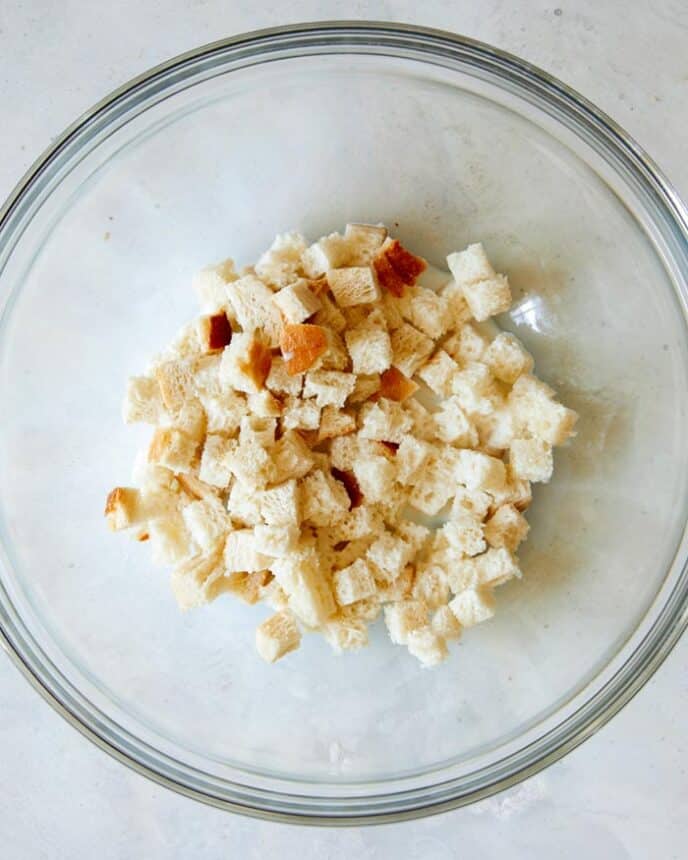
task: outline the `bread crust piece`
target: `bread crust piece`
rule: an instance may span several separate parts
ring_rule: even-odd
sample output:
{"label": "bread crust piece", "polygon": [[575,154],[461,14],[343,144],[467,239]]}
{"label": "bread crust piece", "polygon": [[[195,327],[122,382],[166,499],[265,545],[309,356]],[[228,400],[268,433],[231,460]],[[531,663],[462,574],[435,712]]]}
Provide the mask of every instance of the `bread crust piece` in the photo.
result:
{"label": "bread crust piece", "polygon": [[309,370],[320,356],[327,351],[329,343],[326,330],[320,326],[311,324],[288,324],[283,327],[280,339],[280,348],[286,363],[287,372],[292,376]]}

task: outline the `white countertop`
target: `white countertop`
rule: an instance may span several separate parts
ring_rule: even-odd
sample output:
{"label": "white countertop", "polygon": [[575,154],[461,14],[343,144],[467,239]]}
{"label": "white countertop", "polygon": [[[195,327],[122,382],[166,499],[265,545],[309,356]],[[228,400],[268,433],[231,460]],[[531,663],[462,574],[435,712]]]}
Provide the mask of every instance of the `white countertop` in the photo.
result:
{"label": "white countertop", "polygon": [[[339,830],[310,829],[255,821],[208,808],[164,790],[107,757],[66,724],[33,692],[6,658],[0,654],[0,829],[4,860],[76,858],[250,858],[371,860],[390,857],[447,860],[454,858],[605,858],[673,858],[686,857],[688,785],[688,681],[688,640],[685,636],[655,677],[613,722],[565,759],[519,787],[471,807],[421,821],[372,828]],[[688,37],[688,7],[683,0],[657,0],[651,9],[622,0],[464,0],[376,0],[303,0],[296,2],[193,0],[121,0],[113,5],[73,0],[61,2],[4,0],[0,7],[0,101],[7,121],[0,142],[0,196],[5,197],[30,163],[68,123],[108,91],[160,61],[191,47],[242,31],[305,20],[369,18],[414,23],[457,31],[512,51],[554,73],[606,110],[653,155],[682,193],[688,197],[685,112],[688,78],[685,48]]]}

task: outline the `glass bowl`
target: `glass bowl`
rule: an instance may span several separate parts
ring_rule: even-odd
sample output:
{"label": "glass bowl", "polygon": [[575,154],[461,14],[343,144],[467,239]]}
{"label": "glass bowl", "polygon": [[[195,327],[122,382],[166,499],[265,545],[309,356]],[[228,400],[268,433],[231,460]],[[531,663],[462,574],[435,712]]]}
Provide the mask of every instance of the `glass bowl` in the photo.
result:
{"label": "glass bowl", "polygon": [[[0,214],[0,517],[1,559],[0,624],[6,650],[40,693],[83,734],[137,771],[194,798],[242,813],[329,824],[400,819],[468,803],[523,779],[566,753],[600,727],[642,686],[675,643],[686,621],[687,377],[686,299],[688,276],[687,211],[657,168],[621,129],[568,87],[516,58],[462,37],[395,25],[342,23],[300,26],[243,35],[184,55],[130,82],[77,121],[28,173]],[[274,666],[263,665],[254,653],[253,630],[267,611],[222,598],[206,609],[180,615],[164,574],[151,569],[148,548],[107,532],[101,510],[110,486],[128,481],[135,452],[148,435],[144,428],[123,426],[119,412],[125,382],[197,309],[189,278],[200,266],[228,255],[252,262],[278,231],[295,227],[314,238],[351,220],[382,221],[434,264],[465,244],[482,239],[499,269],[509,274],[517,300],[501,324],[517,333],[536,357],[536,368],[581,415],[579,437],[557,454],[555,481],[537,489],[530,517],[533,532],[520,557],[526,578],[499,589],[497,618],[468,633],[442,668],[425,671],[378,628],[366,652],[335,658],[320,637],[307,637],[300,651]]]}

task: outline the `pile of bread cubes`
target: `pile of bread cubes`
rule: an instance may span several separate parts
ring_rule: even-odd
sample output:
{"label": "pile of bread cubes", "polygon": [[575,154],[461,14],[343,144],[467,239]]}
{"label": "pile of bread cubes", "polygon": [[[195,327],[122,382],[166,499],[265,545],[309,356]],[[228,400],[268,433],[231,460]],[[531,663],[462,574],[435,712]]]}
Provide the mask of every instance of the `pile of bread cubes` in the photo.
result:
{"label": "pile of bread cubes", "polygon": [[447,657],[447,642],[494,614],[494,588],[520,575],[516,550],[530,529],[523,514],[531,502],[531,482],[549,482],[553,468],[552,449],[572,435],[577,415],[556,401],[552,390],[532,374],[533,359],[513,335],[485,333],[485,320],[509,309],[512,300],[507,277],[494,271],[480,243],[449,255],[447,274],[430,268],[377,225],[348,224],[344,234],[332,233],[309,246],[299,233],[280,234],[255,265],[237,272],[231,259],[201,271],[194,281],[204,315],[186,327],[144,375],[129,379],[124,408],[125,422],[145,422],[156,427],[148,450],[136,462],[133,487],[116,487],[107,498],[106,516],[112,530],[126,529],[139,541],[151,541],[154,562],[172,567],[172,588],[182,609],[200,606],[227,592],[250,604],[263,601],[275,612],[256,629],[257,652],[270,663],[299,647],[302,632],[319,631],[338,653],[366,646],[369,626],[382,612],[391,639],[430,667]]}

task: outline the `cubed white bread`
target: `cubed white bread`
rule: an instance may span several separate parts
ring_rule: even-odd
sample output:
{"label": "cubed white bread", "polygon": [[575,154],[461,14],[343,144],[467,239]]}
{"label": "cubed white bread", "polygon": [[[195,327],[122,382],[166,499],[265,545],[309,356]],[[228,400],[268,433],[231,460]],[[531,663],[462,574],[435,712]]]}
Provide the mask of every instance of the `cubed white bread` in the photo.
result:
{"label": "cubed white bread", "polygon": [[123,419],[126,424],[140,422],[156,425],[161,420],[164,410],[164,406],[160,387],[156,378],[144,376],[128,378],[126,392],[122,409]]}
{"label": "cubed white bread", "polygon": [[320,300],[309,287],[306,279],[300,279],[295,282],[284,287],[277,292],[273,294],[272,300],[284,318],[290,323],[302,323],[322,308]]}
{"label": "cubed white bread", "polygon": [[314,399],[303,400],[292,396],[288,396],[284,403],[281,419],[282,430],[285,432],[289,430],[315,430],[319,429],[321,410]]}
{"label": "cubed white bread", "polygon": [[356,374],[371,374],[382,373],[392,365],[392,347],[389,334],[385,329],[364,324],[345,332],[344,337],[347,349],[352,360],[353,370]]}
{"label": "cubed white bread", "polygon": [[325,623],[322,629],[323,636],[336,653],[359,650],[368,644],[368,633],[366,621],[350,618],[342,618],[336,616]]}
{"label": "cubed white bread", "polygon": [[183,406],[194,391],[191,367],[187,361],[177,360],[170,360],[159,364],[156,368],[154,374],[160,390],[162,400],[165,407],[170,410],[178,410]]}
{"label": "cubed white bread", "polygon": [[258,416],[254,414],[247,414],[242,417],[240,424],[239,443],[243,445],[247,444],[254,443],[264,448],[270,448],[275,442],[276,422],[275,418],[269,418]]}
{"label": "cubed white bread", "polygon": [[302,390],[304,375],[301,373],[290,375],[287,369],[285,360],[280,356],[273,356],[271,367],[265,383],[268,390],[277,394],[286,394],[296,397],[300,396]]}
{"label": "cubed white bread", "polygon": [[473,317],[479,322],[484,321],[495,315],[505,312],[511,307],[512,297],[508,279],[505,275],[497,274],[492,278],[469,284],[462,284],[463,292]]}
{"label": "cubed white bread", "polygon": [[481,521],[468,515],[449,520],[441,528],[441,534],[455,553],[459,556],[475,556],[487,549]]}
{"label": "cubed white bread", "polygon": [[521,574],[517,559],[506,547],[500,548],[490,548],[484,553],[474,559],[477,570],[477,582],[482,586],[496,587],[514,578],[521,578]]}
{"label": "cubed white bread", "polygon": [[443,451],[436,449],[433,453],[424,463],[411,486],[409,497],[409,503],[416,509],[429,516],[434,516],[438,514],[456,491],[456,481],[452,473],[453,469],[449,466]]}
{"label": "cubed white bread", "polygon": [[470,516],[481,521],[486,517],[489,509],[493,501],[493,497],[488,493],[481,490],[469,490],[464,487],[458,487],[453,501],[450,514],[451,518],[461,518],[466,516]]}
{"label": "cubed white bread", "polygon": [[239,444],[228,456],[228,462],[233,475],[242,483],[254,492],[263,489],[275,480],[276,472],[275,466],[271,458],[270,451],[261,445],[253,438]]}
{"label": "cubed white bread", "polygon": [[[273,293],[258,277],[248,274],[228,284],[227,289],[228,300],[238,322],[245,334],[257,331],[265,338],[271,347],[278,347],[282,324],[280,314],[273,302]],[[235,332],[232,341],[236,338]]]}
{"label": "cubed white bread", "polygon": [[[373,536],[368,536],[357,540],[348,542],[343,548],[335,548],[336,544],[329,543],[329,559],[331,559],[331,564],[332,570],[342,569],[349,566],[356,560],[364,557],[373,540]],[[321,534],[329,530],[326,528],[322,528],[317,531]]]}
{"label": "cubed white bread", "polygon": [[105,515],[109,528],[114,531],[125,529],[143,523],[147,518],[145,508],[141,494],[138,489],[129,487],[117,487],[108,494],[105,509]]}
{"label": "cubed white bread", "polygon": [[248,573],[262,571],[269,568],[271,559],[258,551],[255,534],[251,528],[233,530],[227,537],[224,553],[224,560],[227,572],[243,572]]}
{"label": "cubed white bread", "polygon": [[223,308],[227,303],[227,296],[226,285],[238,277],[234,265],[234,261],[229,258],[219,263],[205,267],[193,277],[193,287],[198,297],[203,313],[213,313]]}
{"label": "cubed white bread", "polygon": [[260,510],[258,493],[240,481],[233,481],[227,502],[227,509],[233,524],[246,527],[253,526],[262,522]]}
{"label": "cubed white bread", "polygon": [[351,510],[329,530],[334,544],[343,541],[354,541],[379,532],[383,524],[382,516],[378,510],[369,504],[364,504]]}
{"label": "cubed white bread", "polygon": [[157,428],[152,438],[148,453],[149,462],[163,466],[177,473],[184,473],[189,471],[195,458],[198,446],[198,442],[180,431],[173,428]]}
{"label": "cubed white bread", "polygon": [[380,398],[377,402],[364,403],[359,412],[360,438],[390,442],[401,443],[406,436],[411,430],[413,422],[411,417],[404,410],[401,403],[384,398]]}
{"label": "cubed white bread", "polygon": [[395,644],[407,644],[408,636],[411,631],[424,627],[427,623],[428,613],[427,607],[422,601],[414,600],[405,600],[384,607],[384,619],[391,641]]}
{"label": "cubed white bread", "polygon": [[230,390],[224,390],[220,396],[202,397],[201,401],[206,415],[208,433],[220,433],[232,435],[238,431],[241,419],[247,410],[247,399],[243,394]]}
{"label": "cubed white bread", "polygon": [[394,492],[395,465],[382,455],[372,455],[368,454],[353,464],[353,470],[361,491],[367,503],[380,502]]}
{"label": "cubed white bread", "polygon": [[441,397],[448,397],[452,391],[452,379],[459,369],[458,365],[444,349],[439,349],[434,354],[417,372],[418,377],[436,394]]}
{"label": "cubed white bread", "polygon": [[296,430],[288,430],[275,444],[270,451],[275,468],[275,481],[281,483],[291,478],[299,479],[309,472],[313,464],[314,460],[306,443]]}
{"label": "cubed white bread", "polygon": [[513,504],[506,504],[499,507],[492,515],[485,524],[484,529],[485,538],[492,547],[503,548],[515,552],[518,547],[527,537],[529,530],[529,525],[526,519]]}
{"label": "cubed white bread", "polygon": [[478,433],[478,447],[494,456],[501,456],[508,449],[515,434],[512,413],[505,405],[498,405],[491,413],[484,415],[475,414],[472,419]]}
{"label": "cubed white bread", "polygon": [[451,253],[447,257],[447,265],[456,283],[460,285],[469,284],[494,277],[495,272],[488,258],[482,243],[470,244],[464,251]]}
{"label": "cubed white bread", "polygon": [[272,663],[299,647],[301,639],[300,631],[295,620],[289,611],[281,611],[270,617],[256,628],[256,648],[260,657],[268,663]]}
{"label": "cubed white bread", "polygon": [[519,435],[536,437],[554,446],[563,444],[573,433],[578,416],[573,410],[568,409],[554,400],[554,392],[546,384],[532,376],[527,374],[519,377],[515,382],[508,398],[508,404],[512,412],[516,431]]}
{"label": "cubed white bread", "polygon": [[534,364],[532,356],[527,352],[520,341],[513,335],[506,333],[500,333],[492,342],[484,353],[483,360],[490,368],[494,376],[498,379],[509,384],[513,384],[519,376],[530,373]]}
{"label": "cubed white bread", "polygon": [[321,305],[320,309],[316,313],[312,322],[317,325],[330,329],[337,333],[342,333],[347,326],[346,319],[342,312],[327,294],[321,294],[319,298]]}
{"label": "cubed white bread", "polygon": [[171,575],[171,585],[173,593],[180,609],[184,611],[204,605],[212,601],[220,593],[215,584],[225,575],[225,570],[221,551],[217,551],[211,555],[196,557],[180,563],[176,566]]}
{"label": "cubed white bread", "polygon": [[500,403],[500,395],[493,376],[487,366],[479,362],[473,362],[464,366],[452,379],[452,390],[459,404],[469,417],[476,415],[487,415],[493,412]]}
{"label": "cubed white bread", "polygon": [[288,596],[279,584],[276,579],[271,579],[268,583],[260,588],[259,597],[260,600],[275,611],[281,611],[288,608]]}
{"label": "cubed white bread", "polygon": [[416,438],[431,442],[435,440],[435,424],[432,415],[427,408],[420,403],[414,396],[404,401],[403,406],[405,412],[411,416],[413,422],[412,429],[413,434]]}
{"label": "cubed white bread", "polygon": [[289,525],[298,526],[302,518],[302,497],[297,483],[294,478],[260,492],[258,500],[261,517],[267,523],[271,525]]}
{"label": "cubed white bread", "polygon": [[356,383],[356,374],[337,371],[319,370],[311,370],[306,374],[303,394],[304,398],[315,397],[317,405],[322,408],[326,406],[343,407],[347,399],[352,392]]}
{"label": "cubed white bread", "polygon": [[464,366],[473,362],[482,361],[489,346],[489,339],[472,324],[468,323],[463,325],[453,334],[443,341],[442,347],[459,365]]}
{"label": "cubed white bread", "polygon": [[297,278],[301,268],[301,257],[306,248],[306,243],[303,236],[295,231],[277,235],[269,249],[259,258],[255,266],[255,271],[259,278],[275,289],[285,287]]}
{"label": "cubed white bread", "polygon": [[397,300],[399,309],[403,317],[416,328],[432,339],[439,339],[447,330],[451,321],[446,299],[431,289],[418,285],[405,287],[404,295]]}
{"label": "cubed white bread", "polygon": [[480,452],[466,449],[459,451],[456,477],[470,491],[480,490],[490,493],[503,490],[506,482],[506,472],[504,463],[499,459]]}
{"label": "cubed white bread", "polygon": [[256,337],[254,332],[235,333],[230,344],[223,350],[219,370],[220,381],[223,387],[246,393],[252,393],[259,392],[265,386],[261,381],[264,377],[260,368],[255,365],[256,360],[263,361],[262,351],[260,339]]}
{"label": "cubed white bread", "polygon": [[299,531],[298,526],[292,524],[286,525],[277,525],[259,524],[254,527],[255,547],[260,554],[274,558],[280,558],[286,556],[296,548],[299,537]]}
{"label": "cubed white bread", "polygon": [[216,397],[220,395],[222,391],[219,374],[219,370],[221,359],[221,354],[216,352],[211,354],[201,356],[194,362],[192,367],[193,381],[193,387],[198,397]]}
{"label": "cubed white bread", "polygon": [[191,398],[178,409],[164,412],[159,427],[172,427],[182,432],[200,444],[204,439],[207,431],[206,415],[200,401],[195,398]]}
{"label": "cubed white bread", "polygon": [[269,571],[264,570],[253,572],[236,572],[228,573],[216,582],[215,588],[222,593],[227,593],[249,605],[253,605],[262,599],[263,589],[271,580]]}
{"label": "cubed white bread", "polygon": [[472,316],[471,312],[462,289],[454,280],[450,280],[448,284],[440,290],[440,294],[446,303],[447,307],[448,323],[448,328],[451,329],[459,328],[463,325],[471,320]]}
{"label": "cubed white bread", "polygon": [[360,456],[363,447],[360,440],[356,434],[352,435],[348,435],[332,439],[329,445],[329,452],[331,463],[333,467],[341,470],[351,470],[355,462]]}
{"label": "cubed white bread", "polygon": [[450,595],[446,572],[442,566],[435,563],[430,559],[419,564],[417,568],[413,586],[412,595],[415,600],[422,601],[431,611],[447,603]]}
{"label": "cubed white bread", "polygon": [[333,572],[333,582],[335,597],[341,607],[372,596],[376,593],[377,588],[373,574],[373,569],[369,562],[359,558],[346,568]]}
{"label": "cubed white bread", "polygon": [[194,501],[184,506],[181,511],[186,527],[193,539],[206,555],[216,549],[221,542],[223,543],[232,526],[230,518],[219,500],[203,499]]}
{"label": "cubed white bread", "polygon": [[174,513],[168,517],[162,518],[151,521],[147,524],[153,564],[157,566],[164,566],[181,562],[198,554],[199,550],[188,531],[180,513]]}
{"label": "cubed white bread", "polygon": [[306,275],[311,278],[316,278],[332,269],[347,265],[351,259],[352,247],[348,239],[338,233],[333,233],[320,239],[306,249],[302,256],[302,266]]}
{"label": "cubed white bread", "polygon": [[553,471],[553,459],[552,448],[545,440],[537,439],[513,439],[509,451],[509,462],[512,473],[517,478],[533,482],[540,482],[547,483],[551,478]]}
{"label": "cubed white bread", "polygon": [[317,557],[313,554],[277,559],[273,564],[272,571],[289,597],[289,607],[304,624],[311,628],[319,628],[336,612],[336,604],[330,584],[320,568]]}
{"label": "cubed white bread", "polygon": [[316,526],[326,526],[333,525],[338,522],[348,513],[350,506],[350,499],[343,484],[337,480],[329,473],[316,469],[301,480],[301,495],[304,521]]}
{"label": "cubed white bread", "polygon": [[384,291],[378,306],[384,317],[387,328],[390,332],[400,327],[404,324],[404,319],[399,308],[398,302],[398,298],[388,291]]}
{"label": "cubed white bread", "polygon": [[341,410],[334,406],[325,406],[322,410],[317,440],[320,442],[353,433],[356,429],[356,420],[354,416],[345,410]]}
{"label": "cubed white bread", "polygon": [[327,342],[327,346],[324,352],[315,361],[312,366],[313,370],[321,369],[326,370],[351,371],[351,359],[341,336],[331,329],[324,329]]}
{"label": "cubed white bread", "polygon": [[142,493],[148,492],[152,493],[161,492],[179,493],[179,485],[174,473],[168,469],[149,462],[147,449],[141,449],[136,453],[131,477],[135,485],[139,487]]}
{"label": "cubed white bread", "polygon": [[154,360],[154,368],[166,361],[183,361],[192,364],[206,352],[199,336],[197,322],[193,321],[182,326],[177,332],[158,360]]}
{"label": "cubed white bread", "polygon": [[387,229],[381,225],[350,223],[345,228],[344,237],[348,244],[350,256],[351,265],[361,265],[370,264],[387,236]]}
{"label": "cubed white bread", "polygon": [[389,528],[394,529],[401,522],[404,517],[406,507],[408,503],[409,491],[408,487],[402,487],[396,486],[394,491],[376,503],[378,508],[382,514],[384,521]]}
{"label": "cubed white bread", "polygon": [[391,333],[392,364],[408,377],[412,377],[416,372],[427,360],[433,351],[435,346],[434,341],[411,325],[405,323]]}
{"label": "cubed white bread", "polygon": [[363,402],[367,400],[380,390],[381,382],[380,377],[377,373],[370,375],[357,375],[355,385],[353,390],[347,401],[349,404],[353,404]]}
{"label": "cubed white bread", "polygon": [[431,534],[431,530],[427,527],[409,520],[404,520],[396,526],[396,533],[410,546],[413,556],[421,552]]}
{"label": "cubed white bread", "polygon": [[462,627],[458,620],[447,604],[438,607],[434,613],[432,618],[431,625],[436,634],[449,641],[459,639],[462,632]]}
{"label": "cubed white bread", "polygon": [[354,328],[366,322],[371,315],[375,314],[376,321],[371,324],[381,328],[386,328],[386,321],[383,314],[380,319],[375,312],[375,306],[371,304],[362,304],[359,305],[342,308],[342,312],[346,320],[347,328]]}
{"label": "cubed white bread", "polygon": [[407,635],[407,646],[410,654],[415,657],[426,667],[433,667],[438,665],[448,657],[448,651],[445,640],[429,626],[411,630]]}
{"label": "cubed white bread", "polygon": [[440,408],[433,416],[436,429],[436,436],[440,441],[463,447],[475,447],[478,443],[478,432],[475,425],[469,418],[462,408],[458,397],[452,396],[442,401]]}
{"label": "cubed white bread", "polygon": [[397,469],[396,479],[402,484],[406,485],[415,483],[419,478],[422,469],[436,451],[435,447],[430,443],[407,434],[402,439],[397,450],[395,461]]}
{"label": "cubed white bread", "polygon": [[373,266],[365,266],[346,267],[335,269],[330,269],[327,273],[327,281],[337,304],[341,308],[347,308],[357,305],[370,304],[380,299],[380,290]]}
{"label": "cubed white bread", "polygon": [[475,589],[469,588],[456,595],[448,605],[463,628],[470,627],[488,620],[494,616],[494,596],[489,588],[479,588]]}
{"label": "cubed white bread", "polygon": [[367,550],[366,557],[373,564],[375,578],[383,582],[392,582],[399,576],[414,554],[413,549],[401,536],[385,530],[375,538]]}
{"label": "cubed white bread", "polygon": [[259,392],[248,394],[248,411],[259,418],[274,418],[281,417],[282,411],[282,404],[280,400],[268,390],[264,389]]}

